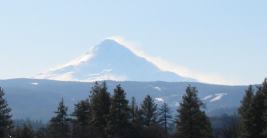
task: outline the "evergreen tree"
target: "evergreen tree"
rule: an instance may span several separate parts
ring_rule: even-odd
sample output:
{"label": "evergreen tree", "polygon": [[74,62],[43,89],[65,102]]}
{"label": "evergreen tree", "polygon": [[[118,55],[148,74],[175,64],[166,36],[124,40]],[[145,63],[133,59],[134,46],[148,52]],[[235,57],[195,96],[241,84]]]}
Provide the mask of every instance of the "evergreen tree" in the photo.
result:
{"label": "evergreen tree", "polygon": [[91,110],[89,100],[83,100],[76,104],[75,106],[75,110],[73,114],[74,117],[73,122],[73,137],[85,138],[92,137],[91,134],[90,124],[91,118]]}
{"label": "evergreen tree", "polygon": [[197,96],[197,89],[194,87],[188,86],[186,90],[186,94],[183,96],[182,101],[180,104],[180,106],[177,111],[178,112],[177,123],[177,135],[178,137],[191,138],[211,138],[212,136],[211,124],[210,124],[209,120],[204,111],[201,110],[202,106],[203,108],[203,103],[201,102]]}
{"label": "evergreen tree", "polygon": [[132,131],[131,136],[134,138],[143,138],[143,125],[142,114],[140,110],[139,109],[138,104],[137,106],[136,101],[134,97],[132,97],[130,108],[130,118],[132,119],[130,119],[132,127]]}
{"label": "evergreen tree", "polygon": [[101,138],[106,137],[105,131],[105,127],[107,126],[107,118],[109,114],[110,110],[110,106],[111,102],[110,100],[110,96],[107,90],[106,84],[104,81],[102,84],[98,84],[97,81],[94,86],[92,88],[90,97],[90,101],[92,113],[92,118],[91,123],[92,121],[92,127],[96,129],[96,130],[93,131],[98,135],[94,136],[95,138],[97,137]]}
{"label": "evergreen tree", "polygon": [[67,138],[71,135],[69,133],[70,131],[69,122],[70,120],[67,113],[68,109],[64,104],[64,102],[63,97],[59,104],[57,111],[55,113],[56,115],[50,121],[49,127],[49,131],[51,135],[51,138]]}
{"label": "evergreen tree", "polygon": [[263,134],[265,137],[266,138],[267,136],[267,79],[266,77],[262,85],[262,89],[261,89],[265,99],[264,100],[264,107],[265,109],[263,117],[265,125],[263,132]]}
{"label": "evergreen tree", "polygon": [[258,90],[255,95],[253,101],[251,110],[252,116],[251,121],[252,119],[252,124],[250,125],[254,128],[258,128],[257,129],[253,129],[251,133],[251,136],[256,136],[258,138],[263,138],[262,131],[263,133],[264,124],[263,117],[262,119],[264,112],[264,100],[263,95],[261,91],[261,88],[258,88]]}
{"label": "evergreen tree", "polygon": [[49,136],[48,132],[49,134],[49,132],[47,127],[43,127],[39,128],[36,132],[36,137],[39,138],[49,138],[48,134]]}
{"label": "evergreen tree", "polygon": [[239,108],[240,120],[241,129],[240,132],[240,136],[243,138],[249,138],[253,137],[252,133],[254,130],[255,129],[252,124],[253,122],[253,118],[252,105],[254,96],[253,87],[251,86],[249,86],[241,103],[241,107]]}
{"label": "evergreen tree", "polygon": [[137,104],[136,106],[136,101],[135,97],[132,97],[130,108],[130,113],[131,111],[130,118],[131,116],[131,121],[134,122],[137,120],[138,108]]}
{"label": "evergreen tree", "polygon": [[158,123],[164,128],[165,134],[168,134],[168,128],[171,122],[172,116],[171,118],[170,110],[167,103],[163,103],[161,107],[159,109],[159,118]]}
{"label": "evergreen tree", "polygon": [[111,107],[108,122],[107,126],[107,130],[109,138],[125,138],[130,136],[129,131],[130,133],[130,121],[129,123],[130,115],[130,110],[128,106],[128,101],[125,96],[126,94],[120,85],[117,85],[115,89],[114,90],[114,94],[112,98]]}
{"label": "evergreen tree", "polygon": [[31,125],[29,124],[24,124],[22,128],[18,128],[16,131],[16,138],[35,138],[34,130],[33,129]]}
{"label": "evergreen tree", "polygon": [[4,91],[0,86],[0,138],[5,138],[9,137],[10,130],[12,129],[12,123],[11,116],[12,118],[10,111],[11,113],[11,109],[9,108],[7,103],[5,99],[4,98]]}
{"label": "evergreen tree", "polygon": [[240,120],[238,115],[234,114],[235,115],[229,115],[231,116],[224,114],[226,115],[224,115],[219,119],[221,119],[220,122],[221,120],[220,124],[222,126],[218,129],[216,129],[220,131],[217,131],[217,136],[216,133],[215,131],[215,136],[213,137],[218,138],[243,138],[242,136],[240,137]]}
{"label": "evergreen tree", "polygon": [[83,127],[89,126],[91,118],[91,113],[90,104],[88,100],[84,100],[80,101],[77,105],[76,103],[73,115],[74,116],[76,121],[80,126],[85,126]]}
{"label": "evergreen tree", "polygon": [[[265,134],[266,135],[264,128],[265,129],[267,124],[265,120],[266,111],[267,104],[266,106],[267,92],[267,80],[265,79],[261,86],[259,86],[257,91],[253,99],[253,101],[251,107],[251,111],[250,111],[252,115],[251,120],[252,121],[251,126],[252,128],[250,134],[253,137],[261,138],[265,138]],[[255,129],[256,128],[258,129]]]}
{"label": "evergreen tree", "polygon": [[155,104],[155,103],[151,96],[147,95],[144,100],[141,106],[141,107],[140,111],[141,110],[143,122],[144,126],[150,126],[154,124],[156,124],[157,114],[157,104]]}

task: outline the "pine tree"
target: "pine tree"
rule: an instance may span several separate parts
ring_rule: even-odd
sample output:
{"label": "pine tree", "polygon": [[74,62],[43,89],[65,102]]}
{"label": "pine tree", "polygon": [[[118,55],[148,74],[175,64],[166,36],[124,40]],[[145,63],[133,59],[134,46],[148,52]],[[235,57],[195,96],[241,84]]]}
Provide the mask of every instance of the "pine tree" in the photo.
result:
{"label": "pine tree", "polygon": [[93,131],[97,134],[93,137],[100,137],[98,138],[106,137],[105,131],[105,127],[107,126],[107,118],[109,114],[110,110],[110,106],[111,102],[110,100],[110,96],[107,90],[106,84],[104,81],[102,84],[98,84],[97,81],[94,86],[92,88],[90,97],[90,101],[92,113],[92,118],[91,123],[92,121],[92,127],[96,129],[96,130]]}
{"label": "pine tree", "polygon": [[112,97],[111,107],[109,117],[107,126],[107,130],[109,138],[125,138],[131,136],[129,135],[130,129],[130,121],[129,123],[130,117],[130,110],[128,106],[128,101],[126,98],[126,94],[120,85],[119,86],[118,84],[114,90],[114,94]]}
{"label": "pine tree", "polygon": [[249,138],[253,137],[252,134],[252,133],[254,130],[255,129],[252,124],[253,123],[253,119],[252,106],[254,96],[253,87],[254,86],[249,86],[241,103],[241,107],[239,108],[240,120],[241,129],[240,132],[240,136],[243,138]]}
{"label": "pine tree", "polygon": [[19,138],[34,138],[35,136],[34,131],[31,125],[29,124],[24,124],[22,128],[18,128],[16,131],[16,136],[14,137]]}
{"label": "pine tree", "polygon": [[131,137],[134,138],[143,138],[143,131],[142,114],[140,110],[139,109],[138,104],[137,106],[136,101],[134,97],[132,97],[130,108],[130,121],[132,126],[132,130]]}
{"label": "pine tree", "polygon": [[213,137],[218,138],[243,138],[242,136],[240,137],[240,120],[238,115],[236,114],[232,115],[224,115],[220,118],[221,124],[220,124],[221,126],[217,132],[218,132],[219,136],[217,134],[216,136],[216,132],[215,131],[215,136]]}
{"label": "pine tree", "polygon": [[203,108],[203,103],[201,102],[197,96],[197,89],[194,87],[188,86],[186,90],[186,94],[184,95],[181,104],[180,102],[180,106],[177,111],[178,112],[177,121],[177,135],[178,137],[191,138],[211,138],[212,136],[211,124],[210,124],[209,120],[204,111],[201,110],[202,106]]}
{"label": "pine tree", "polygon": [[73,122],[73,137],[85,138],[92,137],[91,134],[90,124],[91,118],[91,110],[89,100],[87,99],[88,100],[83,100],[79,102],[79,103],[75,105],[75,110],[73,114],[74,117]]}
{"label": "pine tree", "polygon": [[263,130],[263,129],[265,125],[263,118],[264,110],[264,102],[263,93],[261,92],[261,88],[258,88],[258,90],[255,95],[253,101],[251,110],[252,116],[252,122],[251,127],[256,128],[258,129],[253,129],[251,133],[251,136],[256,136],[258,138],[264,138],[262,134]]}
{"label": "pine tree", "polygon": [[12,129],[12,122],[11,117],[12,117],[10,113],[11,111],[11,109],[9,108],[7,103],[5,99],[4,98],[4,91],[0,86],[0,138],[5,138],[9,137],[10,130]]}
{"label": "pine tree", "polygon": [[267,78],[265,78],[264,83],[263,81],[261,90],[264,96],[264,112],[263,116],[264,122],[265,128],[264,126],[263,133],[264,137],[267,137]]}
{"label": "pine tree", "polygon": [[[266,106],[267,92],[267,80],[265,79],[261,86],[259,86],[257,91],[253,99],[253,101],[251,107],[251,111],[250,111],[252,115],[251,119],[252,121],[251,125],[252,129],[251,133],[251,137],[264,138],[265,138],[266,132],[265,134],[265,129],[267,125],[266,120],[265,118],[267,109],[266,110],[267,104]],[[255,129],[256,128],[258,129]]]}
{"label": "pine tree", "polygon": [[91,117],[91,113],[90,104],[88,100],[84,100],[80,101],[77,105],[76,103],[73,115],[74,116],[77,123],[81,126],[88,126],[90,123]]}
{"label": "pine tree", "polygon": [[141,110],[143,122],[144,126],[150,126],[154,124],[156,124],[157,114],[157,104],[155,104],[155,103],[151,96],[147,95],[144,100],[141,106],[141,107],[140,111]]}
{"label": "pine tree", "polygon": [[163,103],[161,107],[159,109],[159,118],[158,122],[164,129],[166,136],[168,133],[168,129],[171,122],[172,117],[170,113],[170,110],[167,103]]}
{"label": "pine tree", "polygon": [[130,113],[130,115],[132,123],[133,122],[135,122],[137,118],[138,106],[136,105],[136,101],[135,97],[132,97],[130,108],[131,115]]}
{"label": "pine tree", "polygon": [[47,127],[43,127],[39,128],[36,132],[36,137],[39,138],[49,138],[48,134],[49,136],[48,132],[49,134],[49,132]]}
{"label": "pine tree", "polygon": [[49,129],[51,136],[51,138],[68,138],[70,136],[69,131],[70,133],[70,129],[69,124],[70,120],[67,113],[68,109],[64,104],[64,102],[63,97],[59,104],[57,111],[54,113],[57,115],[50,120]]}

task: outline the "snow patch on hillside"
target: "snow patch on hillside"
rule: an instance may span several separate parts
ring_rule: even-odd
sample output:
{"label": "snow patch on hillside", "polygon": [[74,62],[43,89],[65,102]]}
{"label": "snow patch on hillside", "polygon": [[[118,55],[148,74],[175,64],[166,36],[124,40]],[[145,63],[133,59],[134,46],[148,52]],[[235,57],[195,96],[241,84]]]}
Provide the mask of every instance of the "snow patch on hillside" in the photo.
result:
{"label": "snow patch on hillside", "polygon": [[127,80],[127,77],[126,76],[118,75],[112,73],[112,69],[104,69],[102,72],[94,74],[91,74],[89,75],[87,80],[85,81],[92,82],[97,81],[110,80],[125,81]]}
{"label": "snow patch on hillside", "polygon": [[32,82],[31,84],[37,86],[35,85],[39,85],[40,84],[36,82]]}
{"label": "snow patch on hillside", "polygon": [[229,94],[226,93],[218,93],[210,95],[203,97],[205,98],[202,98],[203,101],[207,101],[211,103],[211,102],[215,102],[220,100],[225,96]]}
{"label": "snow patch on hillside", "polygon": [[158,102],[164,102],[165,101],[162,97],[158,97],[154,99]]}
{"label": "snow patch on hillside", "polygon": [[212,95],[207,95],[209,96],[205,96],[203,99],[203,100],[207,100],[212,98],[214,96]]}
{"label": "snow patch on hillside", "polygon": [[162,89],[160,87],[156,86],[153,88],[158,91],[161,91]]}
{"label": "snow patch on hillside", "polygon": [[228,94],[226,93],[217,93],[219,94],[215,94],[215,96],[209,101],[212,102],[219,101],[220,100],[225,96]]}

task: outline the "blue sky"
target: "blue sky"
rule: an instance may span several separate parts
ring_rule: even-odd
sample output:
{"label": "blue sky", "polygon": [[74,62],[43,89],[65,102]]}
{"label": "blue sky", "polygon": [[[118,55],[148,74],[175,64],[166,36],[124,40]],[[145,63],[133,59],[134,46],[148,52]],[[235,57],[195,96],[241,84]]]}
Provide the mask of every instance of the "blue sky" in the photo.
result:
{"label": "blue sky", "polygon": [[178,66],[188,69],[193,74],[201,74],[198,76],[207,76],[212,79],[222,79],[230,84],[239,84],[260,83],[267,75],[267,7],[266,9],[267,1],[263,0],[189,0],[136,0],[132,1],[118,0],[47,0],[43,1],[29,0],[0,1],[0,46],[1,50],[0,59],[1,66],[0,71],[0,79],[35,76],[34,75],[57,65],[65,63],[87,51],[92,46],[98,43],[105,38],[118,35],[131,42],[137,47],[149,55],[158,57]]}

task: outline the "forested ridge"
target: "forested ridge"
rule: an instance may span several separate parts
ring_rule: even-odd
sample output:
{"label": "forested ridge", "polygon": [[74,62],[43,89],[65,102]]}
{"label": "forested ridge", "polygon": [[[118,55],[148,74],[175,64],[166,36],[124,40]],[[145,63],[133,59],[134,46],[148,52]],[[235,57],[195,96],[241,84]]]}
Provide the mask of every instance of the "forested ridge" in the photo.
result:
{"label": "forested ridge", "polygon": [[[171,112],[167,103],[157,104],[151,96],[147,94],[142,103],[137,103],[134,97],[130,100],[125,97],[127,93],[121,85],[117,85],[113,92],[109,92],[105,82],[95,83],[87,97],[76,104],[74,112],[70,113],[67,106],[64,103],[64,98],[60,99],[57,109],[55,109],[54,115],[47,124],[41,125],[41,127],[35,127],[31,121],[16,126],[16,121],[12,119],[12,110],[9,108],[8,103],[4,96],[4,89],[0,88],[0,138],[89,138],[267,138],[267,80],[266,78],[260,86],[249,86],[246,91],[239,109],[235,115],[222,115],[222,117],[208,117],[205,112],[205,106],[198,96],[198,91],[196,87],[190,85],[186,88],[185,93],[175,113]],[[219,123],[219,127],[214,127],[211,120],[216,120],[224,123]]]}

